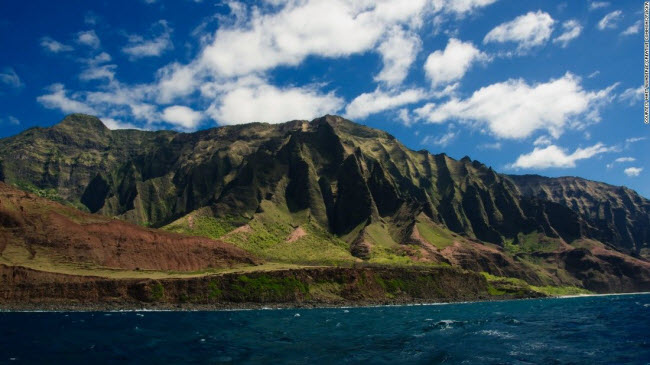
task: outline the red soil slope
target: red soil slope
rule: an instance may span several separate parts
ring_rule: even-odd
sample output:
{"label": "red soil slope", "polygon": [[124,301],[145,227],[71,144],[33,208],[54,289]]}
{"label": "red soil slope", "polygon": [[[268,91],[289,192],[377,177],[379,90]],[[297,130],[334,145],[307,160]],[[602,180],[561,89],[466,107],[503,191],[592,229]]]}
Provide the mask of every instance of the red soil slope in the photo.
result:
{"label": "red soil slope", "polygon": [[189,237],[159,230],[145,228],[115,219],[84,213],[80,211],[14,188],[0,182],[0,259],[7,247],[25,247],[33,259],[38,255],[48,255],[53,261],[71,264],[82,264],[131,270],[141,269],[154,270],[192,271],[214,268],[223,268],[247,264],[256,264],[257,260],[249,253],[225,242],[197,237]]}

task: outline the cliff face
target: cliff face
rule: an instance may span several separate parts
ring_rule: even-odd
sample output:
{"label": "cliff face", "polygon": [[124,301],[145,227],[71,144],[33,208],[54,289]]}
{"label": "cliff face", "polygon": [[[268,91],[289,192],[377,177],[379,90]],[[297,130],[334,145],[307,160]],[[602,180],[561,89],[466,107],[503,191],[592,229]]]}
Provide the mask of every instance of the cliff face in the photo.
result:
{"label": "cliff face", "polygon": [[[409,150],[389,134],[333,116],[274,125],[260,123],[217,128],[191,133],[109,130],[95,117],[75,114],[51,128],[36,128],[0,141],[0,178],[10,184],[107,216],[114,216],[137,224],[223,239],[264,257],[287,261],[361,258],[365,260],[403,260],[445,263],[473,270],[524,278],[530,282],[605,287],[631,288],[646,278],[646,260],[650,238],[650,202],[631,190],[577,178],[551,178],[503,175],[467,157],[457,161],[443,154]],[[604,273],[605,277],[588,276],[585,272],[592,269]],[[627,264],[637,269],[621,270]],[[628,277],[620,282],[615,277]]]}
{"label": "cliff face", "polygon": [[650,201],[640,196],[636,192],[625,187],[620,187],[573,177],[548,178],[536,175],[528,175],[518,176],[513,175],[509,177],[517,186],[523,196],[557,203],[572,210],[581,220],[581,234],[596,239],[610,246],[633,254],[648,257],[650,244]]}
{"label": "cliff face", "polygon": [[650,202],[628,189],[576,178],[547,178],[536,176],[508,176],[499,174],[479,162],[464,158],[458,161],[443,154],[437,155],[409,150],[387,133],[362,126],[332,115],[310,121],[296,121],[278,125],[256,124],[211,129],[190,134],[125,130],[109,131],[96,117],[71,115],[52,128],[33,129],[0,141],[0,175],[5,182],[39,189],[88,210],[142,224],[162,226],[199,208],[209,206],[217,216],[234,215],[251,217],[265,200],[293,212],[308,211],[311,217],[336,235],[348,234],[360,225],[381,221],[392,223],[390,233],[396,241],[403,241],[412,234],[412,226],[421,212],[433,222],[460,234],[501,245],[523,233],[539,232],[569,241],[582,237],[594,238],[618,249],[640,254],[650,241]]}

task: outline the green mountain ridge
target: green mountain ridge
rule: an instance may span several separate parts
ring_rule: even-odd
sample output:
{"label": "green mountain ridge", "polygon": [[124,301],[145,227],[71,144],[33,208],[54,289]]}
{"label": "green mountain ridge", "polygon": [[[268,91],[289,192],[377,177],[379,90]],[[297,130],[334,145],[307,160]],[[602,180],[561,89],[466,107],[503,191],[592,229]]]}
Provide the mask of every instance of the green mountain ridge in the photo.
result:
{"label": "green mountain ridge", "polygon": [[650,201],[629,189],[572,177],[549,178],[533,175],[504,175],[468,157],[459,160],[406,148],[390,134],[329,115],[310,121],[292,121],[281,124],[258,123],[214,128],[191,133],[164,131],[109,130],[96,118],[74,113],[52,128],[34,128],[0,141],[0,180],[58,199],[86,210],[136,223],[191,234],[220,238],[268,259],[293,262],[353,262],[359,259],[380,263],[405,264],[420,262],[457,266],[496,275],[518,277],[534,284],[569,284],[605,290],[649,288]]}

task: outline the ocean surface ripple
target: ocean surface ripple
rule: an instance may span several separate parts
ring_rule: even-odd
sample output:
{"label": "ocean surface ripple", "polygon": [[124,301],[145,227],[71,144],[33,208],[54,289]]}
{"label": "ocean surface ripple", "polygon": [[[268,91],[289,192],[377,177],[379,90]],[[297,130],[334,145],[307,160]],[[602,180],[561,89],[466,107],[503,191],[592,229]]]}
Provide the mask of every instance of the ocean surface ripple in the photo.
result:
{"label": "ocean surface ripple", "polygon": [[131,363],[146,364],[383,364],[570,364],[650,364],[650,295],[643,294],[432,305],[352,308],[294,309],[197,312],[0,312],[0,363],[69,364]]}

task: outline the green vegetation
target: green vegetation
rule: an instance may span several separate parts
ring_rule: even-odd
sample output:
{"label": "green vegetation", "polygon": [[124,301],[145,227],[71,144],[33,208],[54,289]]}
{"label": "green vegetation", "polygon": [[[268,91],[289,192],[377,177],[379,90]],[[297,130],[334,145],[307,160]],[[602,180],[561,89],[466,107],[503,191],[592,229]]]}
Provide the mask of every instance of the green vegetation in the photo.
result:
{"label": "green vegetation", "polygon": [[164,296],[164,289],[163,285],[159,282],[156,282],[156,283],[152,285],[150,295],[151,300],[154,301],[160,301]]}
{"label": "green vegetation", "polygon": [[558,296],[575,295],[579,295],[594,294],[594,292],[581,288],[570,286],[563,286],[559,287],[553,286],[530,286],[535,291],[545,294],[549,296]]}
{"label": "green vegetation", "polygon": [[65,203],[65,200],[59,195],[58,191],[54,188],[41,189],[29,182],[21,181],[17,181],[13,185],[20,189],[34,194],[47,199],[61,203]]}
{"label": "green vegetation", "polygon": [[428,242],[432,244],[440,249],[443,249],[448,246],[452,245],[454,241],[454,237],[452,236],[451,232],[436,225],[431,225],[421,222],[417,222],[416,226],[421,236]]}
{"label": "green vegetation", "polygon": [[211,281],[208,285],[208,298],[211,299],[216,299],[220,297],[222,293],[222,292],[218,287],[217,283],[215,281]]}
{"label": "green vegetation", "polygon": [[528,234],[519,233],[516,240],[506,240],[504,244],[504,250],[511,254],[539,252],[550,252],[556,250],[560,244],[560,240],[555,238],[551,238],[537,232],[533,232]]}
{"label": "green vegetation", "polygon": [[191,214],[173,222],[163,228],[166,230],[177,233],[210,238],[215,239],[219,238],[241,225],[243,221],[242,219],[231,216],[227,216],[223,218],[218,218],[208,215],[197,214],[191,213]]}
{"label": "green vegetation", "polygon": [[286,298],[294,295],[298,293],[305,295],[309,293],[309,289],[307,285],[295,278],[291,277],[278,278],[267,275],[260,275],[253,277],[243,275],[238,277],[238,281],[232,287],[235,291],[248,298],[252,298],[256,297],[263,298]]}
{"label": "green vegetation", "polygon": [[549,296],[580,295],[583,294],[594,294],[591,291],[573,286],[534,286],[529,284],[525,281],[517,278],[501,277],[482,272],[481,274],[487,279],[489,285],[488,289],[491,295],[503,295],[514,290],[524,292],[526,290],[543,294]]}

